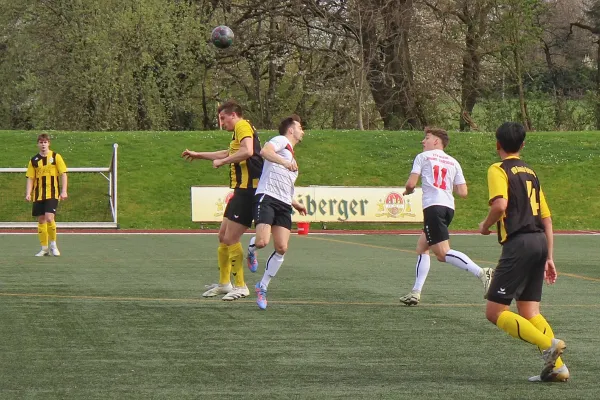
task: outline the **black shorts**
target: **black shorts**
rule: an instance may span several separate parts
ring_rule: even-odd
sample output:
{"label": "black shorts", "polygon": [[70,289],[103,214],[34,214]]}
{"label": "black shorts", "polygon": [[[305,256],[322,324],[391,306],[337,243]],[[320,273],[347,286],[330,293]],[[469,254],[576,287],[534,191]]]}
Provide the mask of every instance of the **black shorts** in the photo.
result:
{"label": "black shorts", "polygon": [[543,233],[529,233],[519,234],[508,239],[503,245],[501,256],[494,272],[493,278],[488,291],[488,300],[509,306],[513,299],[520,301],[531,301],[540,302],[541,298],[544,279],[544,273],[548,250],[546,237]]}
{"label": "black shorts", "polygon": [[284,202],[265,194],[257,194],[255,204],[254,215],[255,225],[262,224],[267,224],[273,226],[281,226],[291,231],[292,221],[291,217],[292,213],[292,206]]}
{"label": "black shorts", "polygon": [[253,213],[253,206],[255,193],[256,189],[234,189],[234,194],[228,202],[223,216],[230,220],[241,224],[248,227],[252,227]]}
{"label": "black shorts", "polygon": [[423,230],[426,236],[427,242],[430,246],[444,241],[449,239],[449,233],[448,228],[454,216],[454,210],[448,207],[436,205],[425,208],[423,211],[424,217],[424,228]]}
{"label": "black shorts", "polygon": [[34,202],[32,208],[32,216],[36,217],[41,216],[47,213],[51,213],[55,214],[59,203],[58,199],[47,199],[49,200],[37,201]]}

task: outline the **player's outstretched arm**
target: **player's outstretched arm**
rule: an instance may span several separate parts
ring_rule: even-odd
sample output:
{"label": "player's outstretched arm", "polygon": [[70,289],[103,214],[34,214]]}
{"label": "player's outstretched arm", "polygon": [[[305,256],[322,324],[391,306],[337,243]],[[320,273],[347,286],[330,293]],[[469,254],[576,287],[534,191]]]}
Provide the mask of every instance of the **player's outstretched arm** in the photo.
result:
{"label": "player's outstretched arm", "polygon": [[228,150],[223,150],[212,152],[198,152],[187,149],[182,152],[181,157],[187,160],[192,161],[195,159],[209,160],[213,160],[220,159],[227,157],[229,152]]}
{"label": "player's outstretched arm", "polygon": [[240,143],[240,147],[238,151],[232,154],[227,153],[224,157],[213,160],[213,167],[218,168],[223,165],[227,164],[238,163],[248,159],[253,155],[254,147],[252,138],[248,137],[242,139]]}

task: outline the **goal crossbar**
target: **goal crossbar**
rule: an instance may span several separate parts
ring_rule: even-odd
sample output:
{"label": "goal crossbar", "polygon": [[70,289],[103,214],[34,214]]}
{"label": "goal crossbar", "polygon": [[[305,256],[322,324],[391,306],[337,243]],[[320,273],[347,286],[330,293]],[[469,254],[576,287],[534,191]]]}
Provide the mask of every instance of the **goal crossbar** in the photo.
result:
{"label": "goal crossbar", "polygon": [[[113,229],[118,228],[117,211],[117,153],[118,145],[116,142],[113,146],[113,153],[111,159],[110,167],[78,167],[68,168],[68,173],[98,173],[104,177],[108,182],[108,195],[111,211],[112,221],[104,222],[56,222],[58,228],[84,228],[93,229],[100,228]],[[38,222],[8,222],[0,221],[0,228],[35,228]],[[26,173],[27,168],[0,168],[0,173]]]}

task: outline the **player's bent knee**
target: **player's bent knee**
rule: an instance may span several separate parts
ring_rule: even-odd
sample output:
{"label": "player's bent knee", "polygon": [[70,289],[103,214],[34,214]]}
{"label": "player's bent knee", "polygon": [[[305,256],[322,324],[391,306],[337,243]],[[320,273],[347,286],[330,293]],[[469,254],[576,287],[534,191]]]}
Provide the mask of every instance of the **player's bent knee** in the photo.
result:
{"label": "player's bent knee", "polygon": [[287,252],[287,245],[278,245],[280,246],[275,246],[275,250],[278,254],[283,255]]}
{"label": "player's bent knee", "polygon": [[267,246],[268,244],[268,240],[262,239],[257,238],[255,242],[255,246],[257,249],[261,249]]}
{"label": "player's bent knee", "polygon": [[235,231],[232,235],[232,232],[226,232],[228,231],[224,232],[222,233],[224,234],[219,233],[219,242],[228,246],[234,245],[235,244],[241,241],[241,234],[237,234]]}
{"label": "player's bent knee", "polygon": [[492,323],[496,325],[499,317],[504,311],[508,310],[509,307],[496,303],[492,301],[488,300],[486,307],[485,315],[488,320]]}
{"label": "player's bent knee", "polygon": [[486,311],[486,319],[491,322],[491,323],[496,324],[498,317],[496,313],[492,313],[487,310]]}
{"label": "player's bent knee", "polygon": [[436,248],[438,249],[434,249],[434,253],[438,261],[442,262],[446,262],[446,257],[447,251],[444,249]]}
{"label": "player's bent knee", "polygon": [[235,244],[240,242],[240,238],[236,238],[226,237],[220,243],[224,244],[228,246],[231,246]]}

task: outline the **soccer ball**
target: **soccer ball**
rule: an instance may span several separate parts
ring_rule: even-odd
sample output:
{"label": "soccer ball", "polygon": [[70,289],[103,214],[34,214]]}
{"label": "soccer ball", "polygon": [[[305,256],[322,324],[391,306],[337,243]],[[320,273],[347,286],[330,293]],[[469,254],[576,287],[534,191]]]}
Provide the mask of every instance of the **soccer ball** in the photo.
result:
{"label": "soccer ball", "polygon": [[234,34],[232,30],[228,26],[222,25],[213,29],[211,36],[211,40],[214,45],[218,48],[223,49],[230,47],[233,42]]}

